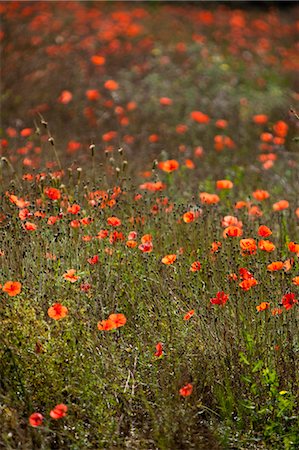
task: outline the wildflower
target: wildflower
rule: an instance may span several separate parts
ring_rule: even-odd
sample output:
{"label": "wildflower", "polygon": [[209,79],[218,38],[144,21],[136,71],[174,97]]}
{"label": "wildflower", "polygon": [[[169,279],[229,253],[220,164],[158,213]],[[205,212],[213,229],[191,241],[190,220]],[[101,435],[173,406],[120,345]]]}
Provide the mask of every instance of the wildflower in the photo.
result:
{"label": "wildflower", "polygon": [[159,168],[165,172],[170,173],[178,169],[179,168],[179,164],[177,160],[171,159],[173,160],[168,160],[161,162],[158,163],[158,168]]}
{"label": "wildflower", "polygon": [[287,124],[283,121],[278,121],[273,125],[273,129],[275,134],[280,137],[284,137],[286,136],[288,132],[288,128],[289,128]]}
{"label": "wildflower", "polygon": [[211,304],[219,305],[223,306],[228,301],[229,297],[229,295],[224,293],[223,291],[218,291],[215,298],[211,298],[210,301]]}
{"label": "wildflower", "polygon": [[67,104],[72,100],[73,96],[71,92],[67,90],[63,90],[65,91],[62,91],[58,99],[59,102],[63,104]]}
{"label": "wildflower", "polygon": [[271,229],[264,225],[261,225],[258,230],[258,235],[262,237],[267,237],[271,235],[272,235],[272,233]]}
{"label": "wildflower", "polygon": [[220,200],[219,196],[215,194],[210,194],[206,192],[203,192],[199,194],[200,199],[202,203],[207,204],[215,204],[219,202]]}
{"label": "wildflower", "polygon": [[103,56],[99,55],[95,55],[91,57],[91,61],[94,65],[99,66],[101,66],[105,64],[106,60],[107,59]]}
{"label": "wildflower", "polygon": [[273,210],[276,211],[281,211],[288,208],[289,206],[289,202],[285,200],[281,200],[277,202],[272,205]]}
{"label": "wildflower", "polygon": [[53,319],[55,320],[59,320],[67,316],[68,314],[68,308],[59,303],[54,303],[48,310],[48,316]]}
{"label": "wildflower", "polygon": [[270,303],[268,302],[262,302],[260,305],[256,306],[256,308],[258,312],[263,311],[267,309],[269,309],[270,305]]}
{"label": "wildflower", "polygon": [[282,305],[284,306],[286,310],[292,309],[295,304],[299,302],[298,301],[296,298],[294,293],[288,293],[284,295],[282,299]]}
{"label": "wildflower", "polygon": [[185,315],[184,314],[183,320],[187,321],[188,320],[195,314],[195,311],[193,310],[188,311]]}
{"label": "wildflower", "polygon": [[188,383],[188,384],[184,386],[179,390],[179,394],[184,397],[190,396],[193,390],[193,385],[190,383]]}
{"label": "wildflower", "polygon": [[237,226],[228,226],[223,232],[223,237],[226,238],[229,236],[230,237],[239,237],[243,235],[243,232],[241,228]]}
{"label": "wildflower", "polygon": [[257,190],[253,192],[252,195],[256,200],[261,201],[262,201],[270,197],[270,195],[268,191],[262,190]]}
{"label": "wildflower", "polygon": [[280,308],[274,308],[271,312],[271,313],[273,316],[282,314],[283,310]]}
{"label": "wildflower", "polygon": [[166,265],[170,265],[174,263],[176,261],[177,257],[175,254],[169,254],[171,255],[166,255],[166,256],[162,258],[161,262]]}
{"label": "wildflower", "polygon": [[43,415],[39,413],[34,413],[30,415],[29,420],[29,424],[33,427],[37,427],[41,425],[44,419]]}
{"label": "wildflower", "polygon": [[284,267],[284,263],[281,261],[275,261],[273,262],[267,266],[267,270],[270,271],[276,271],[280,270]]}
{"label": "wildflower", "polygon": [[37,225],[31,222],[27,222],[29,221],[25,222],[24,227],[26,231],[35,231],[37,229]]}
{"label": "wildflower", "polygon": [[252,287],[258,284],[257,280],[255,278],[251,277],[252,278],[244,279],[241,283],[240,281],[239,286],[243,289],[241,290],[248,291]]}
{"label": "wildflower", "polygon": [[171,99],[167,97],[161,97],[159,101],[161,105],[166,106],[172,105],[173,102],[172,99]]}
{"label": "wildflower", "polygon": [[232,189],[233,187],[233,183],[229,180],[218,180],[216,183],[216,188],[220,190],[221,189]]}
{"label": "wildflower", "polygon": [[276,247],[275,246],[271,241],[267,240],[260,240],[258,244],[260,250],[267,251],[265,252],[270,252],[274,251]]}
{"label": "wildflower", "polygon": [[5,292],[10,296],[12,297],[18,295],[21,291],[22,286],[20,282],[16,281],[9,281],[5,283],[2,289]]}
{"label": "wildflower", "polygon": [[45,195],[51,200],[59,200],[61,196],[61,191],[60,193],[59,189],[54,188],[50,187],[46,187],[44,190]]}
{"label": "wildflower", "polygon": [[76,204],[71,205],[73,206],[68,207],[67,212],[74,215],[78,214],[81,209],[80,205]]}
{"label": "wildflower", "polygon": [[139,250],[140,250],[144,253],[148,253],[152,251],[153,249],[153,243],[150,241],[142,243],[138,246]]}
{"label": "wildflower", "polygon": [[292,279],[292,283],[297,286],[299,286],[299,276],[297,276]]}
{"label": "wildflower", "polygon": [[185,213],[184,213],[183,217],[183,221],[186,223],[189,223],[194,221],[196,217],[196,215],[193,211],[189,211]]}
{"label": "wildflower", "polygon": [[120,226],[121,224],[121,220],[119,218],[112,216],[107,219],[107,224],[112,226],[115,227]]}
{"label": "wildflower", "polygon": [[101,330],[109,330],[116,329],[125,325],[127,321],[125,315],[119,313],[117,314],[111,314],[108,318],[107,320],[104,320],[98,323],[98,329]]}
{"label": "wildflower", "polygon": [[198,261],[196,261],[192,263],[190,269],[191,272],[196,272],[200,270],[201,268],[201,263]]}
{"label": "wildflower", "polygon": [[76,271],[75,269],[68,269],[66,273],[63,276],[64,279],[71,282],[72,283],[76,282],[80,277],[77,275],[75,275]]}
{"label": "wildflower", "polygon": [[119,88],[119,84],[116,81],[112,80],[107,80],[104,84],[104,86],[107,90],[114,91],[118,89]]}
{"label": "wildflower", "polygon": [[154,356],[159,357],[161,357],[163,354],[163,344],[160,342],[156,344],[156,351],[154,355]]}
{"label": "wildflower", "polygon": [[97,255],[96,255],[92,256],[93,257],[87,259],[87,261],[90,265],[94,265],[98,263],[99,261],[99,256]]}
{"label": "wildflower", "polygon": [[245,239],[241,239],[240,241],[240,245],[242,252],[243,255],[252,255],[256,253],[257,247],[255,240],[251,238],[247,238]]}
{"label": "wildflower", "polygon": [[68,407],[64,404],[57,404],[54,409],[50,411],[50,416],[54,419],[59,419],[65,417],[67,413]]}
{"label": "wildflower", "polygon": [[190,113],[190,117],[195,121],[201,124],[206,124],[210,121],[210,117],[207,115],[199,111],[194,111]]}
{"label": "wildflower", "polygon": [[257,114],[259,115],[254,115],[253,118],[252,117],[254,123],[260,125],[267,123],[268,119],[268,116],[264,114]]}
{"label": "wildflower", "polygon": [[288,249],[293,253],[299,254],[299,244],[292,241],[288,243]]}
{"label": "wildflower", "polygon": [[246,268],[240,268],[239,270],[239,274],[242,280],[247,280],[253,278],[253,274],[249,272]]}

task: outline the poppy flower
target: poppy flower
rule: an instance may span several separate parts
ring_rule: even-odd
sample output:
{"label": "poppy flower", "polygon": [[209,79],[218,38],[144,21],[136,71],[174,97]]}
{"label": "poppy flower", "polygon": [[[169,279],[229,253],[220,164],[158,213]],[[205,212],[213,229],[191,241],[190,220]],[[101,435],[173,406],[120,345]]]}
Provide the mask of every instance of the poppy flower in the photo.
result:
{"label": "poppy flower", "polygon": [[267,240],[260,240],[258,244],[259,249],[267,252],[271,252],[275,250],[276,247],[275,246],[271,241]]}
{"label": "poppy flower", "polygon": [[196,261],[192,263],[190,269],[191,272],[196,272],[200,270],[201,268],[201,263],[198,261]]}
{"label": "poppy flower", "polygon": [[188,311],[185,315],[184,314],[183,320],[187,321],[188,320],[195,314],[195,311],[193,310]]}
{"label": "poppy flower", "polygon": [[193,385],[190,383],[188,383],[188,384],[184,386],[179,390],[179,394],[184,397],[190,396],[193,390]]}
{"label": "poppy flower", "polygon": [[92,256],[93,257],[87,259],[87,261],[90,265],[94,265],[98,263],[99,261],[99,256],[97,255],[96,255]]}
{"label": "poppy flower", "polygon": [[153,245],[152,241],[150,241],[142,243],[138,246],[139,250],[140,250],[144,253],[150,253],[153,249]]}
{"label": "poppy flower", "polygon": [[268,119],[268,116],[264,114],[257,114],[259,115],[254,115],[252,119],[255,124],[261,125],[267,123]]}
{"label": "poppy flower", "polygon": [[277,121],[273,126],[273,130],[276,135],[280,137],[284,137],[286,136],[288,132],[288,128],[289,128],[287,124],[283,121]]}
{"label": "poppy flower", "polygon": [[206,124],[210,121],[210,117],[209,116],[205,114],[200,111],[194,111],[190,113],[190,117],[195,121],[198,123],[202,124]]}
{"label": "poppy flower", "polygon": [[76,204],[71,205],[73,206],[68,207],[67,212],[74,215],[78,214],[81,209],[80,205]]}
{"label": "poppy flower", "polygon": [[270,305],[270,303],[268,302],[262,302],[260,305],[256,306],[256,308],[258,312],[263,311],[267,309],[269,309]]}
{"label": "poppy flower", "polygon": [[100,98],[100,94],[98,90],[94,89],[90,89],[88,90],[87,90],[85,94],[88,100],[92,101],[96,101],[97,100]]}
{"label": "poppy flower", "polygon": [[71,92],[67,90],[63,90],[65,91],[62,91],[58,99],[59,102],[63,104],[67,104],[72,100],[73,96]]}
{"label": "poppy flower", "polygon": [[206,192],[203,192],[199,194],[200,199],[202,203],[207,204],[215,204],[219,202],[220,200],[219,196],[215,194],[210,194]]}
{"label": "poppy flower", "polygon": [[256,253],[257,248],[256,241],[252,238],[248,238],[244,239],[241,239],[240,242],[240,247],[244,255],[252,255]]}
{"label": "poppy flower", "polygon": [[25,128],[21,130],[20,135],[23,137],[27,137],[31,135],[33,131],[33,129],[31,128]]}
{"label": "poppy flower", "polygon": [[154,355],[154,356],[159,357],[161,357],[163,354],[163,344],[160,342],[156,344],[156,351]]}
{"label": "poppy flower", "polygon": [[299,286],[299,276],[297,276],[292,279],[292,283],[297,286]]}
{"label": "poppy flower", "polygon": [[211,298],[210,301],[211,304],[219,305],[223,306],[228,301],[229,297],[229,295],[224,293],[223,291],[218,291],[215,298]]}
{"label": "poppy flower", "polygon": [[284,295],[282,299],[282,305],[284,306],[286,310],[292,309],[295,304],[299,302],[298,301],[296,298],[294,293],[288,293]]}
{"label": "poppy flower", "polygon": [[120,226],[121,224],[121,220],[119,218],[112,216],[107,219],[107,224],[112,226],[115,227]]}
{"label": "poppy flower", "polygon": [[44,419],[43,415],[39,413],[34,413],[30,415],[29,420],[29,424],[33,427],[37,427],[41,425]]}
{"label": "poppy flower", "polygon": [[228,215],[224,217],[221,223],[222,227],[227,228],[225,227],[234,226],[241,228],[243,227],[243,225],[242,221],[239,221],[237,217]]}
{"label": "poppy flower", "polygon": [[26,231],[35,231],[37,229],[37,225],[31,222],[27,221],[27,223],[26,221],[24,225],[23,225]]}
{"label": "poppy flower", "polygon": [[5,292],[10,296],[14,296],[18,295],[21,291],[21,287],[22,287],[21,283],[17,281],[9,281],[5,283],[2,289]]}
{"label": "poppy flower", "polygon": [[223,232],[223,237],[226,238],[229,236],[230,237],[239,237],[243,235],[243,232],[241,228],[237,226],[228,226]]}
{"label": "poppy flower", "polygon": [[292,241],[288,243],[288,249],[293,253],[299,254],[299,244]]}
{"label": "poppy flower", "polygon": [[262,201],[270,197],[270,195],[268,191],[264,190],[257,190],[253,192],[252,195],[256,200],[261,201]]}
{"label": "poppy flower", "polygon": [[111,314],[108,318],[107,320],[104,320],[98,323],[98,329],[101,330],[109,330],[116,329],[125,325],[127,321],[125,315],[119,313],[117,314]]}
{"label": "poppy flower", "polygon": [[55,320],[59,320],[67,316],[68,314],[68,308],[59,303],[55,303],[55,304],[51,306],[48,310],[48,316],[53,319]]}
{"label": "poppy flower", "polygon": [[250,272],[245,268],[240,268],[239,271],[240,278],[243,280],[247,280],[253,278],[253,274]]}
{"label": "poppy flower", "polygon": [[172,105],[173,102],[172,99],[171,99],[167,97],[161,97],[159,101],[161,105],[166,106]]}
{"label": "poppy flower", "polygon": [[193,211],[189,211],[185,213],[184,213],[183,217],[183,221],[186,223],[190,223],[194,221],[196,217],[196,215]]}
{"label": "poppy flower", "polygon": [[44,190],[45,195],[51,200],[59,200],[61,196],[61,192],[57,189],[52,187],[46,187]]}
{"label": "poppy flower", "polygon": [[165,172],[170,173],[178,169],[179,168],[179,164],[177,160],[171,159],[173,160],[169,160],[163,161],[158,163],[158,168],[159,168]]}
{"label": "poppy flower", "polygon": [[99,66],[101,66],[105,64],[106,60],[104,56],[99,55],[95,55],[91,57],[91,61],[94,65]]}
{"label": "poppy flower", "polygon": [[243,289],[241,290],[248,291],[252,287],[258,284],[257,280],[255,278],[251,277],[252,278],[244,279],[241,283],[240,281],[239,286]]}
{"label": "poppy flower", "polygon": [[112,80],[107,80],[104,84],[104,86],[107,90],[114,91],[118,89],[119,88],[119,84],[116,81]]}
{"label": "poppy flower", "polygon": [[75,269],[68,269],[66,273],[64,275],[63,273],[63,278],[66,280],[71,282],[72,283],[76,282],[80,277],[77,275],[75,275],[76,271]]}
{"label": "poppy flower", "polygon": [[221,242],[217,241],[216,241],[212,243],[211,246],[211,253],[215,253],[221,248],[222,244]]}
{"label": "poppy flower", "polygon": [[281,200],[277,202],[272,205],[273,210],[276,211],[281,211],[287,209],[289,206],[289,202],[285,200]]}
{"label": "poppy flower", "polygon": [[261,225],[258,230],[258,235],[262,237],[267,237],[271,235],[272,235],[272,233],[271,229],[264,225]]}
{"label": "poppy flower", "polygon": [[277,261],[273,262],[267,266],[267,270],[270,271],[276,271],[280,270],[284,267],[284,263],[281,261]]}
{"label": "poppy flower", "polygon": [[177,257],[175,254],[169,254],[171,255],[166,255],[166,256],[162,258],[161,262],[166,265],[170,265],[174,263],[176,261]]}
{"label": "poppy flower", "polygon": [[54,409],[50,411],[50,415],[52,418],[57,420],[58,419],[65,417],[67,413],[68,407],[64,404],[57,404]]}
{"label": "poppy flower", "polygon": [[221,189],[231,189],[233,188],[233,184],[230,180],[226,180],[226,179],[224,180],[218,180],[216,183],[216,188],[220,190]]}

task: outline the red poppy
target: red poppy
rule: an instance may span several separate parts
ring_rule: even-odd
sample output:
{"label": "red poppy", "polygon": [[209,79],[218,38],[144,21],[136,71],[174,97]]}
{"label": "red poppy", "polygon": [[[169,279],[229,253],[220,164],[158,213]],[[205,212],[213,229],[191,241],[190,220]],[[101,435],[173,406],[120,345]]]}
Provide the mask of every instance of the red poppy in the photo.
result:
{"label": "red poppy", "polygon": [[2,289],[5,292],[10,296],[14,296],[18,295],[21,291],[22,286],[20,282],[16,281],[9,281],[5,283]]}
{"label": "red poppy", "polygon": [[104,320],[98,323],[98,329],[101,330],[109,330],[116,329],[120,327],[124,326],[127,320],[125,316],[123,314],[117,313],[119,314],[111,314],[108,318],[107,320]]}
{"label": "red poppy", "polygon": [[258,235],[262,237],[267,237],[271,235],[272,235],[272,233],[271,229],[264,225],[261,225],[258,230]]}
{"label": "red poppy", "polygon": [[97,255],[96,255],[92,256],[93,257],[87,259],[87,260],[90,265],[94,265],[98,263],[99,261],[99,256]]}
{"label": "red poppy", "polygon": [[33,427],[37,427],[41,425],[44,419],[43,415],[39,413],[34,413],[30,415],[29,420],[29,424]]}
{"label": "red poppy", "polygon": [[223,291],[218,291],[215,298],[211,298],[210,301],[211,304],[219,305],[223,306],[228,301],[229,297],[229,295],[224,293]]}
{"label": "red poppy", "polygon": [[218,180],[216,183],[217,190],[218,189],[232,189],[233,187],[233,183],[229,180]]}
{"label": "red poppy", "polygon": [[170,173],[178,169],[179,167],[179,162],[173,159],[171,160],[169,160],[161,162],[158,163],[158,167],[162,170],[168,173]]}
{"label": "red poppy", "polygon": [[64,404],[57,404],[54,409],[50,411],[50,415],[52,418],[57,420],[58,419],[65,417],[67,413],[68,407]]}
{"label": "red poppy", "polygon": [[294,293],[288,293],[284,295],[282,299],[282,305],[284,306],[286,310],[292,309],[295,304],[299,302],[298,301],[296,298]]}
{"label": "red poppy", "polygon": [[53,319],[55,320],[59,320],[67,316],[68,314],[68,308],[59,303],[55,303],[53,306],[48,309],[48,316]]}
{"label": "red poppy", "polygon": [[200,111],[194,111],[190,113],[190,117],[195,121],[201,124],[206,124],[210,121],[210,117],[209,116],[205,114]]}
{"label": "red poppy", "polygon": [[175,254],[169,254],[171,255],[166,255],[166,256],[162,258],[161,262],[166,265],[170,265],[174,263],[176,261],[177,257]]}
{"label": "red poppy", "polygon": [[260,305],[256,306],[256,308],[258,312],[262,311],[266,311],[264,310],[269,309],[270,305],[270,303],[268,302],[262,302]]}
{"label": "red poppy", "polygon": [[112,216],[107,219],[107,224],[112,226],[116,227],[121,225],[121,220],[119,218]]}
{"label": "red poppy", "polygon": [[193,385],[190,383],[188,383],[188,384],[184,386],[179,390],[179,394],[184,397],[190,396],[193,390]]}
{"label": "red poppy", "polygon": [[57,189],[52,187],[46,187],[44,190],[45,195],[51,200],[59,200],[61,196],[61,192]]}
{"label": "red poppy", "polygon": [[196,261],[192,263],[190,269],[191,272],[196,272],[200,270],[201,268],[201,263],[198,261]]}
{"label": "red poppy", "polygon": [[159,357],[161,357],[163,354],[163,344],[160,342],[156,344],[156,351],[154,355],[154,356]]}
{"label": "red poppy", "polygon": [[68,269],[66,273],[64,275],[63,273],[63,278],[66,280],[71,282],[72,283],[76,282],[80,277],[77,275],[75,275],[76,271],[75,269]]}
{"label": "red poppy", "polygon": [[184,314],[183,320],[187,321],[188,320],[195,314],[195,311],[193,310],[188,311],[185,315]]}

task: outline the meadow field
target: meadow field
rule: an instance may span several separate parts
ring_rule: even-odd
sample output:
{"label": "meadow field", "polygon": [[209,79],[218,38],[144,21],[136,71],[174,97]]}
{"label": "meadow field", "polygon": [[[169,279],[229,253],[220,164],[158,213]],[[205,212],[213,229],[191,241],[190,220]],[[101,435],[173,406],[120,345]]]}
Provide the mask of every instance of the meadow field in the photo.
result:
{"label": "meadow field", "polygon": [[295,3],[279,9],[278,5],[201,2],[0,1],[1,32],[0,291],[0,448],[11,450],[61,449],[200,450],[295,450],[299,448],[299,173],[298,52],[299,10]]}

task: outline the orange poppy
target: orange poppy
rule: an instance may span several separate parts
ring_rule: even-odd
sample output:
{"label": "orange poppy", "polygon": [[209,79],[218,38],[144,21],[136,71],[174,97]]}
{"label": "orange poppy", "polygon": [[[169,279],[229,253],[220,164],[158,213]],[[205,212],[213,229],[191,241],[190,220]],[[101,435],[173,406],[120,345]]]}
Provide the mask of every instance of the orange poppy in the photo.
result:
{"label": "orange poppy", "polygon": [[263,311],[267,309],[269,309],[270,305],[270,303],[268,302],[262,302],[260,305],[256,306],[256,308],[258,312]]}
{"label": "orange poppy", "polygon": [[292,279],[292,283],[297,286],[299,286],[299,276],[297,276]]}
{"label": "orange poppy", "polygon": [[63,104],[67,104],[72,100],[73,96],[71,92],[67,90],[63,90],[65,91],[62,91],[58,99],[59,102]]}
{"label": "orange poppy", "polygon": [[283,121],[277,121],[273,126],[274,133],[278,136],[283,138],[287,135],[289,126]]}
{"label": "orange poppy", "polygon": [[77,275],[75,275],[76,271],[75,269],[68,269],[66,273],[63,276],[64,279],[71,282],[72,283],[76,282],[80,277]]}
{"label": "orange poppy", "polygon": [[50,417],[56,420],[66,416],[68,408],[65,404],[57,404],[54,409],[50,411]]}
{"label": "orange poppy", "polygon": [[165,172],[170,173],[178,169],[179,168],[179,164],[177,160],[171,159],[173,160],[169,160],[161,162],[158,163],[158,167]]}
{"label": "orange poppy", "polygon": [[195,311],[193,310],[188,311],[185,315],[184,314],[183,320],[187,321],[188,320],[195,314]]}
{"label": "orange poppy", "polygon": [[45,195],[51,200],[59,200],[61,196],[61,194],[60,190],[52,187],[46,187],[44,190]]}
{"label": "orange poppy", "polygon": [[206,124],[210,121],[210,117],[207,115],[199,111],[194,111],[190,113],[190,117],[195,121],[201,124]]}
{"label": "orange poppy", "polygon": [[117,313],[119,314],[111,314],[108,318],[107,320],[104,320],[98,323],[98,329],[101,330],[110,330],[119,328],[125,325],[127,321],[127,320],[124,314]]}
{"label": "orange poppy", "polygon": [[239,237],[243,235],[243,233],[242,229],[236,226],[228,226],[223,232],[223,237],[226,238],[229,236],[230,237]]}
{"label": "orange poppy", "polygon": [[264,225],[261,225],[258,230],[258,235],[262,237],[267,237],[271,235],[272,235],[272,233],[271,229]]}
{"label": "orange poppy", "polygon": [[59,303],[55,303],[53,306],[48,309],[48,316],[53,319],[55,320],[59,320],[63,318],[68,315],[68,308]]}
{"label": "orange poppy", "polygon": [[21,291],[22,286],[20,282],[16,281],[8,281],[3,285],[2,290],[12,297],[18,295]]}
{"label": "orange poppy", "polygon": [[281,261],[277,261],[273,262],[267,266],[267,270],[270,271],[276,271],[280,270],[284,267],[284,263]]}
{"label": "orange poppy", "polygon": [[239,286],[243,289],[241,290],[248,291],[252,287],[258,284],[257,280],[255,278],[251,277],[252,278],[244,279],[240,284],[239,282]]}
{"label": "orange poppy", "polygon": [[161,262],[166,265],[170,265],[174,263],[176,261],[177,257],[175,254],[169,254],[171,255],[166,255],[166,256],[162,258]]}
{"label": "orange poppy", "polygon": [[201,263],[198,261],[196,261],[192,263],[190,269],[191,272],[196,272],[200,270],[201,268]]}
{"label": "orange poppy", "polygon": [[159,101],[161,105],[166,106],[172,105],[173,102],[172,99],[171,99],[167,97],[161,97]]}
{"label": "orange poppy", "polygon": [[223,179],[225,180],[218,180],[216,183],[216,188],[220,190],[221,189],[232,189],[233,187],[233,183],[229,180]]}
{"label": "orange poppy", "polygon": [[112,80],[108,80],[104,83],[104,87],[108,90],[113,91],[118,89],[119,88],[119,84],[116,81]]}
{"label": "orange poppy", "polygon": [[80,205],[76,204],[73,204],[73,205],[67,208],[67,212],[71,214],[75,215],[79,213],[81,209]]}
{"label": "orange poppy", "polygon": [[202,203],[207,204],[215,204],[219,202],[220,200],[219,196],[215,194],[210,194],[206,192],[203,192],[199,194],[200,199]]}
{"label": "orange poppy", "polygon": [[91,62],[95,65],[100,66],[104,65],[106,61],[105,57],[104,57],[100,55],[95,55],[91,57]]}
{"label": "orange poppy", "polygon": [[183,220],[185,223],[189,223],[194,221],[196,217],[196,216],[195,212],[191,211],[186,212],[183,216]]}
{"label": "orange poppy", "polygon": [[288,249],[293,253],[299,254],[299,244],[292,241],[288,243]]}
{"label": "orange poppy", "polygon": [[188,383],[188,384],[184,386],[179,390],[179,394],[184,397],[190,396],[193,390],[193,385],[190,383]]}
{"label": "orange poppy", "polygon": [[115,227],[120,226],[121,224],[121,220],[118,218],[114,216],[107,218],[107,224],[112,226]]}
{"label": "orange poppy", "polygon": [[272,207],[274,211],[281,211],[288,208],[289,206],[289,202],[285,200],[281,200],[279,201],[275,203],[274,203]]}
{"label": "orange poppy", "polygon": [[261,201],[262,201],[270,197],[270,195],[268,191],[264,190],[257,190],[253,192],[252,195],[256,200]]}
{"label": "orange poppy", "polygon": [[216,241],[212,243],[211,246],[211,253],[215,253],[221,248],[222,244],[221,242],[217,241]]}
{"label": "orange poppy", "polygon": [[263,251],[270,252],[274,251],[276,247],[275,246],[271,241],[267,240],[260,240],[258,244],[259,249]]}
{"label": "orange poppy", "polygon": [[245,239],[241,239],[240,242],[240,246],[243,254],[246,255],[252,255],[256,253],[257,247],[256,241],[252,238],[247,238]]}
{"label": "orange poppy", "polygon": [[254,115],[253,117],[253,121],[256,125],[257,124],[261,125],[267,123],[268,120],[268,116],[264,114],[257,114],[259,115]]}

